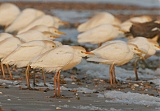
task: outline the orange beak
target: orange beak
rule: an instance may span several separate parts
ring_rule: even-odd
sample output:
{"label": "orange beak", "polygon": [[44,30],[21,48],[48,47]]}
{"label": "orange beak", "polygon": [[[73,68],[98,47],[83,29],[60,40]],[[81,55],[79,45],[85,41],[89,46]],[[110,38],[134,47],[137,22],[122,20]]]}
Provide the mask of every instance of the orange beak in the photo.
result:
{"label": "orange beak", "polygon": [[63,25],[69,25],[71,23],[63,21],[62,21],[58,22]]}
{"label": "orange beak", "polygon": [[94,55],[94,53],[92,52],[85,52],[85,54],[90,54]]}
{"label": "orange beak", "polygon": [[160,49],[160,46],[158,46],[156,47]]}
{"label": "orange beak", "polygon": [[61,36],[55,35],[50,36],[53,38],[59,38]]}
{"label": "orange beak", "polygon": [[61,35],[64,34],[62,35],[66,35],[66,33],[58,31],[57,33]]}

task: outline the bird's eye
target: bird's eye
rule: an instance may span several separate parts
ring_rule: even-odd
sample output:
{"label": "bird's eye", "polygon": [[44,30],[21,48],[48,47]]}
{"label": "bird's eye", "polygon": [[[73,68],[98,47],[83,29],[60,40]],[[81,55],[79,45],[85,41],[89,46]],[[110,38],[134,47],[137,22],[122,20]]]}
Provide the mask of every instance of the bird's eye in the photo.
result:
{"label": "bird's eye", "polygon": [[83,51],[80,52],[83,53]]}
{"label": "bird's eye", "polygon": [[133,49],[136,50],[136,48]]}
{"label": "bird's eye", "polygon": [[56,46],[51,46],[54,48]]}

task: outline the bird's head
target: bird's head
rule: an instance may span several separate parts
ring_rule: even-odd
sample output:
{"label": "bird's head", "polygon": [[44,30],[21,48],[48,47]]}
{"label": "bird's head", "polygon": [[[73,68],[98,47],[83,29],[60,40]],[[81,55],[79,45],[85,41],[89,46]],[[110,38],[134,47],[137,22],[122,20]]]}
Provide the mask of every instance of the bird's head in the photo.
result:
{"label": "bird's head", "polygon": [[62,21],[60,18],[53,16],[53,21],[54,19],[55,23],[54,25],[58,28],[59,26],[68,25],[69,25],[69,22]]}
{"label": "bird's head", "polygon": [[66,33],[60,31],[56,28],[54,27],[50,27],[50,32],[51,32],[55,35],[66,35]]}
{"label": "bird's head", "polygon": [[131,51],[136,54],[142,54],[146,55],[147,53],[147,52],[139,49],[137,45],[130,43],[128,43],[128,45]]}
{"label": "bird's head", "polygon": [[78,56],[83,57],[85,57],[89,54],[86,54],[86,49],[80,46],[72,46],[72,47],[75,51]]}

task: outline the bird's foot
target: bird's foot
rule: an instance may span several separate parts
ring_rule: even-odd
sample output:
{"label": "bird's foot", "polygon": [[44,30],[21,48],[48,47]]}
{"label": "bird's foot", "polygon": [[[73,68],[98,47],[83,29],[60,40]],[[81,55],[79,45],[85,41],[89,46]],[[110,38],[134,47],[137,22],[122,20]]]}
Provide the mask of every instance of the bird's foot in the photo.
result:
{"label": "bird's foot", "polygon": [[54,96],[50,96],[49,98],[53,98],[60,99],[65,99],[74,98],[72,97],[67,97],[63,95],[58,95],[54,94]]}
{"label": "bird's foot", "polygon": [[44,84],[45,87],[48,87],[48,85]]}
{"label": "bird's foot", "polygon": [[37,87],[39,86],[35,83],[33,83],[34,88],[35,87]]}

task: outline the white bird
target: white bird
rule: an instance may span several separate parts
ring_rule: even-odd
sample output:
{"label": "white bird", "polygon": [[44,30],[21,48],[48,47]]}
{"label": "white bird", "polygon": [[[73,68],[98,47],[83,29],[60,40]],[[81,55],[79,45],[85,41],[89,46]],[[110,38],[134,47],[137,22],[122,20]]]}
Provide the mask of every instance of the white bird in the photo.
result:
{"label": "white bird", "polygon": [[15,35],[18,37],[22,39],[27,42],[35,40],[51,40],[52,38],[52,40],[56,38],[58,38],[58,36],[54,36],[52,33],[45,31],[46,32],[42,32],[35,30],[29,30],[29,31],[19,34]]}
{"label": "white bird", "polygon": [[[37,40],[33,41],[21,44],[10,53],[1,60],[2,71],[4,75],[3,64],[16,65],[18,68],[25,67],[27,66],[29,62],[32,58],[37,56],[51,49],[56,48],[56,44],[52,41],[44,40]],[[44,75],[42,72],[43,76],[44,78]],[[44,84],[45,86],[45,81]]]}
{"label": "white bird", "polygon": [[87,52],[87,54],[91,54],[87,60],[87,61],[91,61],[98,62],[105,64],[109,64],[110,66],[110,84],[114,84],[116,83],[116,79],[114,66],[116,65],[119,66],[124,65],[124,64],[129,62],[134,56],[134,54],[139,54],[144,53],[140,50],[139,50],[137,46],[133,44],[128,44],[125,42],[118,40],[114,40],[116,41],[111,41],[107,42],[100,47],[90,52]]}
{"label": "white bird", "polygon": [[77,29],[79,32],[83,32],[91,29],[99,25],[106,24],[120,25],[121,22],[111,14],[107,12],[102,12],[100,13],[99,13],[94,16],[87,21],[79,25]]}
{"label": "white bird", "polygon": [[[137,37],[135,38],[134,38],[128,41],[128,43],[130,43],[134,44],[138,46],[138,50],[139,49],[146,53],[144,57],[144,59],[146,59],[155,54],[156,52],[156,51],[160,50],[160,48],[159,44],[155,41],[151,39],[147,39],[143,37]],[[136,80],[138,80],[138,75],[137,70],[136,66],[137,68],[137,62],[138,62],[140,58],[138,58],[135,60],[134,67],[134,71],[136,76]]]}
{"label": "white bird", "polygon": [[62,35],[60,34],[67,35],[63,32],[60,32],[57,28],[53,26],[48,26],[50,27],[43,25],[39,25],[35,26],[29,30],[36,30],[42,32],[46,32],[44,31],[50,32],[54,35],[56,36],[57,34],[57,36]]}
{"label": "white bird", "polygon": [[0,25],[1,25],[6,27],[13,22],[20,13],[20,9],[15,5],[11,3],[2,3],[0,6]]}
{"label": "white bird", "polygon": [[139,49],[145,52],[146,53],[144,58],[147,58],[155,54],[157,50],[160,50],[160,48],[159,44],[155,41],[151,40],[153,39],[148,39],[144,37],[138,37],[131,39],[127,42],[130,43],[137,45]]}
{"label": "white bird", "polygon": [[[56,73],[54,77],[54,84],[55,92],[55,96],[60,96],[60,72],[63,70],[67,70],[75,66],[81,62],[82,57],[86,56],[86,50],[84,48],[80,47],[72,47],[67,45],[63,45],[55,49],[50,50],[42,54],[30,61],[30,64],[31,68],[44,68],[45,71],[50,72],[52,71]],[[57,85],[58,87],[58,92],[57,89]],[[29,84],[29,80],[28,78],[28,82]],[[28,72],[28,68],[27,71],[25,72]]]}
{"label": "white bird", "polygon": [[22,29],[28,25],[36,19],[37,19],[43,15],[44,15],[44,12],[41,11],[36,9],[31,8],[27,8],[23,10],[19,15],[11,24],[11,25],[8,26],[5,30],[5,32],[17,32]]}
{"label": "white bird", "polygon": [[81,43],[87,43],[96,44],[100,44],[110,40],[112,40],[119,37],[119,34],[122,33],[119,29],[119,28],[112,26],[114,25],[108,24],[102,24],[104,25],[100,25],[89,30],[78,35],[78,42]]}
{"label": "white bird", "polygon": [[13,37],[13,35],[8,33],[0,33],[0,42],[7,38],[12,37]]}
{"label": "white bird", "polygon": [[[9,37],[5,39],[0,42],[0,59],[1,59],[6,56],[10,53],[16,48],[18,44],[20,44],[24,43],[24,41],[17,37],[12,36],[14,37]],[[10,72],[8,64],[7,66],[7,70],[8,70],[10,75],[10,79],[13,79],[12,74]],[[6,79],[5,75],[3,73],[3,78]]]}
{"label": "white bird", "polygon": [[151,17],[147,16],[141,16],[137,17],[133,17],[128,20],[124,21],[120,26],[121,27],[121,31],[126,32],[130,32],[130,29],[133,23],[143,23],[148,22],[152,20]]}
{"label": "white bird", "polygon": [[50,15],[44,15],[39,18],[35,20],[27,26],[19,31],[18,34],[22,33],[32,28],[37,25],[53,26],[56,26],[54,27],[58,28],[57,25],[58,24],[59,25],[63,23],[62,20],[60,23],[60,19],[56,19],[58,18]]}

